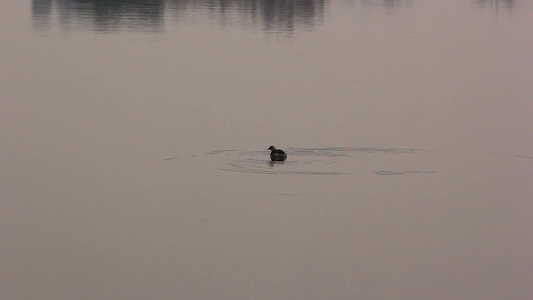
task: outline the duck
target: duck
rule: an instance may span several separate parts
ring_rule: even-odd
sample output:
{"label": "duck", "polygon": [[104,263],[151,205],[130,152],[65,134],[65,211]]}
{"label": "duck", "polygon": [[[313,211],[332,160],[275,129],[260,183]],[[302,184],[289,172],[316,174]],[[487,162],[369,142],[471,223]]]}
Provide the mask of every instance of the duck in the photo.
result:
{"label": "duck", "polygon": [[281,149],[277,149],[273,146],[271,146],[266,150],[271,150],[270,157],[272,161],[285,161],[286,157],[287,159],[287,154],[282,150]]}

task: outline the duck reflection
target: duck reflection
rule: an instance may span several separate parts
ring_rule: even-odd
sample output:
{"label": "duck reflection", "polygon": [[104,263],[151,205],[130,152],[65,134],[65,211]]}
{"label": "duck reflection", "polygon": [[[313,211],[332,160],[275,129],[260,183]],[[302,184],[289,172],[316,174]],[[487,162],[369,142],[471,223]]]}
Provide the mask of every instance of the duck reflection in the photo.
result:
{"label": "duck reflection", "polygon": [[272,169],[277,166],[282,165],[286,162],[282,161],[268,161],[268,162],[270,169]]}

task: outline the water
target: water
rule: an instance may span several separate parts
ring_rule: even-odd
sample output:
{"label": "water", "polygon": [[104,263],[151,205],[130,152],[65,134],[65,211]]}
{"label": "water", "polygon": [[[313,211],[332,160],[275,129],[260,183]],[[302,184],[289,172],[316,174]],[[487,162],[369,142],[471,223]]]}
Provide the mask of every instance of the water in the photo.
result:
{"label": "water", "polygon": [[[531,299],[533,274],[533,190],[532,89],[533,1],[484,1],[355,1],[78,1],[61,0],[0,1],[0,100],[0,164],[0,299]],[[288,152],[286,162],[270,162],[267,149],[271,144]]]}

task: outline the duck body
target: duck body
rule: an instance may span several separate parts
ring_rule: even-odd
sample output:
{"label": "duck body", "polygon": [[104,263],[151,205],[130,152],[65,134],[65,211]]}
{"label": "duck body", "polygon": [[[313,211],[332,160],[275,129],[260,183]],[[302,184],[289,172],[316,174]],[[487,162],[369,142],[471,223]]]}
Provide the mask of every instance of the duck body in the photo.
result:
{"label": "duck body", "polygon": [[287,157],[287,155],[284,151],[280,149],[276,149],[274,146],[270,146],[267,150],[271,150],[270,157],[272,161],[284,161]]}

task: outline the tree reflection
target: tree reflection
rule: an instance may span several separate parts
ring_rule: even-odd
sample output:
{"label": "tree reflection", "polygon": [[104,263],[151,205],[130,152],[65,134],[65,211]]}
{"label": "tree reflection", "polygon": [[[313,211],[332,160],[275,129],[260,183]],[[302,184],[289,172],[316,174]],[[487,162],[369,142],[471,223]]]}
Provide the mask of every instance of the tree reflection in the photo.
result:
{"label": "tree reflection", "polygon": [[321,22],[326,0],[257,0],[253,1],[241,0],[32,0],[32,17],[34,26],[40,28],[46,28],[50,26],[52,17],[58,17],[61,28],[68,29],[75,27],[88,28],[98,31],[122,31],[127,30],[150,31],[158,31],[162,29],[166,10],[179,21],[185,16],[189,16],[191,11],[209,15],[209,20],[219,20],[222,25],[236,19],[247,22],[254,26],[260,25],[267,31],[277,31],[290,32],[301,26],[312,26],[317,23]]}
{"label": "tree reflection", "polygon": [[[36,28],[49,28],[53,18],[57,18],[62,29],[89,29],[97,31],[162,31],[166,16],[178,21],[199,17],[194,21],[203,22],[215,22],[220,26],[225,26],[231,24],[246,27],[260,28],[268,33],[277,32],[290,33],[296,30],[310,28],[323,22],[324,11],[330,0],[32,0],[32,15],[33,23]],[[346,4],[359,5],[364,8],[377,8],[390,10],[412,2],[414,0],[342,0]],[[499,0],[472,0],[482,3],[493,3]],[[505,3],[512,3],[512,0],[500,0]]]}
{"label": "tree reflection", "polygon": [[50,24],[52,9],[52,0],[32,0],[32,16],[33,24],[35,28],[49,28]]}
{"label": "tree reflection", "polygon": [[186,0],[169,0],[169,4],[179,13],[185,13],[189,10],[202,11],[208,12],[213,18],[218,19],[224,24],[231,18],[233,13],[237,13],[240,20],[246,20],[253,24],[263,26],[264,30],[270,32],[276,31],[289,32],[293,31],[298,27],[309,27],[322,22],[323,13],[326,2],[325,0],[301,0],[297,1],[291,0],[208,0],[201,1]]}
{"label": "tree reflection", "polygon": [[[97,31],[131,30],[142,31],[158,31],[162,29],[165,4],[165,0],[32,0],[32,5],[33,21],[35,26],[49,26],[51,12],[55,11],[62,29],[69,29],[73,27],[91,28]],[[46,22],[40,22],[38,21],[46,18]]]}
{"label": "tree reflection", "polygon": [[515,2],[514,0],[472,0],[475,5],[481,9],[490,10],[496,17],[500,15],[500,10],[502,10],[506,12],[512,12]]}
{"label": "tree reflection", "polygon": [[476,3],[484,5],[486,4],[493,5],[500,5],[511,6],[513,5],[515,1],[513,0],[475,0]]}
{"label": "tree reflection", "polygon": [[481,7],[489,7],[493,8],[497,10],[499,8],[511,8],[514,6],[515,2],[514,0],[475,0],[473,1]]}

